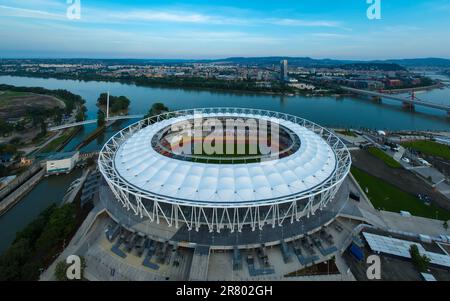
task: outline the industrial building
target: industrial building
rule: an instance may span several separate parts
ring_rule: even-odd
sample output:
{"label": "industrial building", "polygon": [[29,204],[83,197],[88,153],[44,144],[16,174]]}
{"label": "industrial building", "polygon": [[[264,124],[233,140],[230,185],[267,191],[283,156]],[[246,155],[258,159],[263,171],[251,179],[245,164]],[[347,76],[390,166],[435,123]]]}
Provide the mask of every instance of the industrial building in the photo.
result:
{"label": "industrial building", "polygon": [[47,158],[46,169],[48,175],[58,174],[62,174],[71,172],[76,165],[79,160],[79,152],[70,152],[66,153],[57,153],[52,155]]}

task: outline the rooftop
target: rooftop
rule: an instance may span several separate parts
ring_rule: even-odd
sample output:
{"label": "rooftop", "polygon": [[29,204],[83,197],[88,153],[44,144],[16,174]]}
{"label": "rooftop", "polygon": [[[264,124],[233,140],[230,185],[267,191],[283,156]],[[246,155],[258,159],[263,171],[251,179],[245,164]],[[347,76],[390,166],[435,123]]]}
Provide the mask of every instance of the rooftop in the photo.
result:
{"label": "rooftop", "polygon": [[67,159],[72,157],[79,152],[66,152],[64,153],[56,153],[52,154],[46,158],[50,161],[62,160]]}

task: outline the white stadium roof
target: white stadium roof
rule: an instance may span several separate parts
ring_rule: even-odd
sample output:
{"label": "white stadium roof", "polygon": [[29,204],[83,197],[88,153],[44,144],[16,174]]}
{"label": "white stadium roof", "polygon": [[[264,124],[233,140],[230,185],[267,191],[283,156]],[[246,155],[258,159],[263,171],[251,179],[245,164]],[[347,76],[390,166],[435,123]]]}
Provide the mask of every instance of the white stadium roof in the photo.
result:
{"label": "white stadium roof", "polygon": [[284,198],[311,190],[325,182],[335,173],[337,162],[336,155],[331,147],[322,137],[311,130],[296,123],[289,121],[260,115],[246,114],[209,113],[203,114],[203,118],[218,117],[242,117],[266,119],[277,123],[289,129],[298,136],[301,142],[300,149],[291,155],[281,159],[258,163],[238,164],[209,164],[179,160],[162,155],[152,148],[152,139],[158,132],[174,123],[192,119],[192,116],[187,115],[169,119],[148,126],[136,132],[125,141],[117,151],[114,162],[117,173],[125,181],[139,190],[150,194],[190,202],[213,204],[226,204],[233,205]]}

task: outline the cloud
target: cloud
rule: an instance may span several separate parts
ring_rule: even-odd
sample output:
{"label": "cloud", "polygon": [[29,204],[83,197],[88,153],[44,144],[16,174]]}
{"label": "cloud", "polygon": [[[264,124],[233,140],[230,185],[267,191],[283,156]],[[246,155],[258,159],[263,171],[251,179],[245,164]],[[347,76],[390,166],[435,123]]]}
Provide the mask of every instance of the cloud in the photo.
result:
{"label": "cloud", "polygon": [[[90,7],[83,3],[82,10],[82,22],[94,24],[149,23],[159,22],[164,23],[182,23],[191,24],[214,25],[251,26],[259,26],[270,25],[296,27],[341,27],[340,22],[324,20],[309,20],[290,18],[258,18],[245,16],[233,17],[230,13],[218,14],[207,14],[200,12],[185,10],[159,9],[124,10],[122,11]],[[4,16],[53,20],[66,20],[66,7],[60,3],[49,0],[40,0],[31,6],[24,7],[12,6],[15,2],[14,0],[10,6],[0,5],[0,15]],[[42,10],[45,8],[53,8],[52,12]],[[41,9],[34,9],[38,7]]]}
{"label": "cloud", "polygon": [[57,14],[58,13],[53,13],[41,10],[23,8],[0,5],[0,15],[4,16],[13,17],[29,18],[61,20],[65,18],[65,15]]}
{"label": "cloud", "polygon": [[267,19],[266,22],[277,25],[284,26],[289,26],[310,27],[339,27],[341,26],[340,22],[330,21],[313,21],[298,19]]}
{"label": "cloud", "polygon": [[109,17],[108,20],[113,22],[123,20],[139,22],[165,22],[188,23],[204,24],[225,25],[246,25],[250,26],[265,25],[271,25],[295,27],[339,27],[341,26],[340,22],[323,20],[312,20],[277,18],[254,18],[242,17],[238,18],[218,15],[204,14],[195,12],[166,11],[142,10],[140,11],[127,11],[119,13],[106,13]]}
{"label": "cloud", "polygon": [[322,38],[337,38],[339,39],[343,38],[347,38],[350,36],[341,34],[333,33],[312,33],[311,36]]}
{"label": "cloud", "polygon": [[130,11],[117,13],[111,12],[104,14],[107,16],[107,20],[114,22],[115,21],[120,21],[149,22],[185,23],[206,24],[243,24],[242,20],[233,18],[229,18],[221,16],[210,15],[194,12],[169,11],[145,10],[138,11]]}

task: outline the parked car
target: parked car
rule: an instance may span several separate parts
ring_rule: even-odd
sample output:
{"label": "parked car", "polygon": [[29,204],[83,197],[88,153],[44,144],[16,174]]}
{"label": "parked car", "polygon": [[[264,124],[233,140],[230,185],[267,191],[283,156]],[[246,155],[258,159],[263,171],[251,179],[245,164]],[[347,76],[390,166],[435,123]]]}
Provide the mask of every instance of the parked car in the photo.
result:
{"label": "parked car", "polygon": [[418,158],[419,163],[425,166],[431,167],[432,165],[427,161],[422,158]]}
{"label": "parked car", "polygon": [[409,164],[410,162],[411,164],[411,160],[405,157],[404,158],[403,156],[402,161]]}

